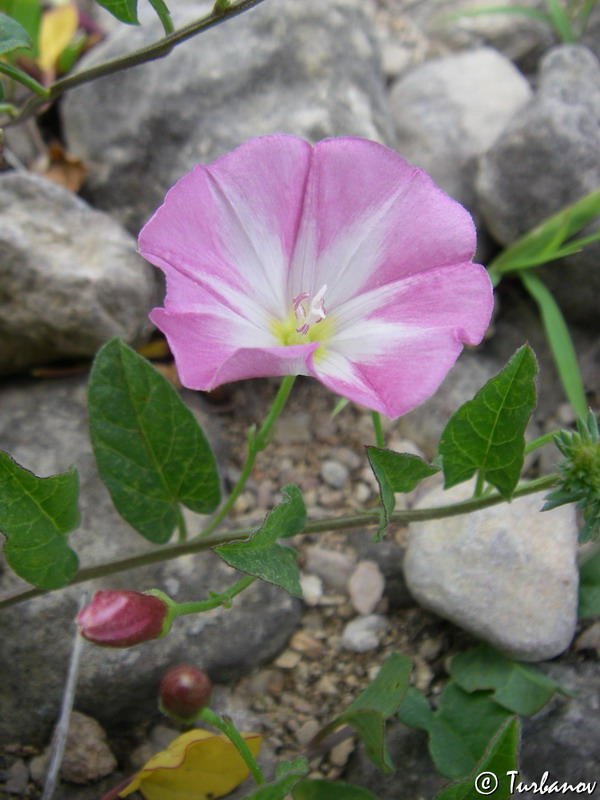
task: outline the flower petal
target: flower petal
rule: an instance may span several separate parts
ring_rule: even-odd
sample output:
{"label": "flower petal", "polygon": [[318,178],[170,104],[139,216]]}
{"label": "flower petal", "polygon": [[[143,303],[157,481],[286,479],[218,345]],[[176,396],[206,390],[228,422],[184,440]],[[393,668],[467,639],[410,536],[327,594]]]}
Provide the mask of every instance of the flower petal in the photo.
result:
{"label": "flower petal", "polygon": [[293,136],[275,135],[252,139],[210,165],[200,165],[178,182],[168,193],[163,204],[141,231],[139,239],[140,253],[167,273],[177,270],[192,278],[203,291],[211,294],[239,313],[244,313],[244,298],[251,298],[274,314],[280,315],[287,302],[284,295],[289,267],[304,196],[304,189],[311,158],[311,146],[306,142]]}
{"label": "flower petal", "polygon": [[261,340],[260,335],[242,319],[233,315],[215,315],[193,312],[171,312],[157,307],[150,315],[152,320],[165,334],[176,362],[182,384],[192,389],[209,390],[228,382],[258,377],[310,374],[307,363],[311,355],[319,346],[318,342],[292,346],[280,346]]}
{"label": "flower petal", "polygon": [[470,216],[466,210],[442,191],[422,170],[413,167],[395,152],[375,142],[357,138],[323,140],[314,146],[302,219],[294,254],[290,292],[293,297],[303,291],[312,295],[324,284],[328,285],[327,303],[331,308],[366,290],[438,266],[469,261],[475,249],[475,230]]}
{"label": "flower petal", "polygon": [[406,413],[424,401],[435,392],[462,350],[462,343],[476,344],[480,341],[487,327],[493,304],[491,286],[486,272],[481,266],[468,263],[423,272],[410,278],[368,293],[350,302],[340,310],[340,328],[324,349],[324,355],[312,364],[311,373],[335,392],[394,418]]}

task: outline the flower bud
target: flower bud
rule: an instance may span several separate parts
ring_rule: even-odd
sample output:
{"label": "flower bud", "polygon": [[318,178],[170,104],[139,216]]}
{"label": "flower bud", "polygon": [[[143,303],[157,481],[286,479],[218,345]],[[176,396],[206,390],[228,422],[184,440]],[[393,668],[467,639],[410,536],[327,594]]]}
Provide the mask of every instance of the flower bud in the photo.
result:
{"label": "flower bud", "polygon": [[98,591],[90,603],[81,610],[76,619],[82,636],[95,644],[111,647],[127,647],[157,638],[164,633],[165,622],[169,609],[165,601],[154,595],[125,590]]}
{"label": "flower bud", "polygon": [[183,721],[192,721],[198,713],[208,702],[212,687],[211,680],[206,673],[190,665],[183,664],[172,668],[164,675],[160,683],[159,690],[160,706],[163,711]]}

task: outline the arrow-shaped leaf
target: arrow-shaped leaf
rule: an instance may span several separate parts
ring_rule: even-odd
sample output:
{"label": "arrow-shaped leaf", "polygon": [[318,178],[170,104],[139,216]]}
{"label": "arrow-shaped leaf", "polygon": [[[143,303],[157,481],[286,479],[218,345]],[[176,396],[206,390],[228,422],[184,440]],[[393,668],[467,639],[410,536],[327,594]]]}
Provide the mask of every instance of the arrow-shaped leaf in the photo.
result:
{"label": "arrow-shaped leaf", "polygon": [[492,699],[499,705],[514,713],[522,715],[532,715],[541,709],[562,686],[530,665],[513,661],[483,642],[482,644],[454,656],[451,663],[450,672],[455,681],[466,691],[470,693],[480,690],[493,690]]}
{"label": "arrow-shaped leaf", "polygon": [[463,404],[451,418],[441,436],[439,451],[442,457],[446,489],[469,479],[478,471],[482,473],[485,480],[494,485],[503,497],[509,500],[518,482],[523,465],[525,444],[524,434],[527,423],[536,405],[535,379],[537,372],[537,362],[531,349],[526,345],[517,351],[503,370],[493,378],[475,395],[474,399]]}
{"label": "arrow-shaped leaf", "polygon": [[374,538],[376,542],[382,538],[395,506],[395,492],[411,492],[422,479],[438,472],[438,468],[432,466],[418,456],[407,453],[399,453],[386,449],[368,446],[367,453],[372,468],[379,485],[383,511],[381,522]]}
{"label": "arrow-shaped leaf", "polygon": [[480,800],[483,794],[493,796],[495,800],[509,800],[513,795],[512,779],[518,770],[519,718],[511,717],[502,726],[490,742],[486,751],[471,773],[469,777],[446,788],[437,796],[436,800]]}
{"label": "arrow-shaped leaf", "polygon": [[78,569],[78,557],[67,543],[67,536],[79,525],[78,496],[78,476],[75,470],[46,478],[40,478],[17,464],[8,454],[0,451],[0,530],[6,537],[4,552],[7,562],[20,577],[39,588],[47,590],[60,588],[68,583]]}
{"label": "arrow-shaped leaf", "polygon": [[348,724],[352,726],[363,743],[368,757],[384,772],[389,773],[394,771],[394,766],[390,758],[385,741],[385,731],[386,719],[395,713],[401,705],[409,684],[412,665],[410,659],[393,652],[384,663],[375,678],[357,698],[337,717],[319,732],[313,743],[323,740],[329,733],[344,724]]}
{"label": "arrow-shaped leaf", "polygon": [[114,505],[124,519],[143,536],[152,542],[161,543],[168,541],[178,522],[180,503],[196,513],[207,514],[213,512],[220,501],[220,487],[214,456],[198,422],[171,385],[144,359],[117,338],[107,343],[98,353],[90,376],[88,400],[91,439],[100,476],[110,492]]}
{"label": "arrow-shaped leaf", "polygon": [[296,560],[296,551],[289,547],[278,544],[277,539],[291,537],[301,532],[306,524],[306,510],[301,491],[295,485],[288,485],[282,488],[283,502],[267,515],[261,528],[247,540],[219,546],[215,548],[215,552],[230,565],[244,572],[281,587],[293,595],[301,597],[300,575]]}

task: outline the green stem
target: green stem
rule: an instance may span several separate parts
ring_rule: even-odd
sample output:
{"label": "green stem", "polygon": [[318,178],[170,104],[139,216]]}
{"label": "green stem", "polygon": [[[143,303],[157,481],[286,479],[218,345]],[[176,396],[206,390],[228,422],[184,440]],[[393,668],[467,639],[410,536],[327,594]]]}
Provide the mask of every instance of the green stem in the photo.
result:
{"label": "green stem", "polygon": [[528,443],[525,447],[524,454],[526,455],[535,450],[547,444],[554,442],[554,437],[556,432],[552,432],[547,434],[543,435]]}
{"label": "green stem", "polygon": [[7,63],[0,61],[0,72],[6,75],[13,80],[22,84],[41,98],[40,105],[51,97],[50,90],[43,86],[31,76]]}
{"label": "green stem", "polygon": [[484,474],[482,470],[479,470],[477,473],[475,489],[474,490],[474,497],[479,498],[483,496],[483,493],[485,482]]}
{"label": "green stem", "polygon": [[188,537],[187,529],[187,525],[180,505],[178,504],[175,506],[176,512],[178,535],[178,541],[181,543],[186,541]]}
{"label": "green stem", "polygon": [[[144,553],[119,560],[80,569],[68,585],[74,585],[95,579],[127,571],[136,568],[175,559],[182,556],[203,552],[219,545],[246,539],[256,528],[237,528],[212,537],[202,538],[196,537],[186,542],[158,547]],[[501,495],[494,493],[453,504],[434,508],[402,510],[393,512],[390,520],[395,523],[405,524],[415,521],[424,521],[469,513],[505,502]],[[365,513],[312,521],[306,524],[303,533],[317,533],[379,525],[381,516],[378,511]],[[516,489],[512,496],[513,500],[526,495],[552,488],[560,476],[556,473],[524,483]],[[0,601],[0,610],[45,594],[47,590],[32,588],[9,596]]]}
{"label": "green stem", "polygon": [[382,425],[380,413],[376,411],[372,411],[371,413],[377,447],[381,448],[385,448],[385,440]]}
{"label": "green stem", "polygon": [[212,595],[209,600],[201,601],[192,601],[181,603],[174,603],[170,601],[170,612],[173,618],[186,615],[200,613],[213,609],[220,606],[230,607],[232,602],[233,598],[242,592],[256,580],[255,576],[246,575],[228,589],[221,593]]}
{"label": "green stem", "polygon": [[209,535],[229,513],[245,486],[253,468],[258,453],[267,447],[276,421],[283,409],[293,386],[296,376],[285,376],[282,381],[272,406],[257,434],[252,429],[248,438],[248,453],[241,473],[235,485],[224,504],[211,521],[195,539],[203,538]]}
{"label": "green stem", "polygon": [[263,774],[248,746],[242,736],[233,723],[232,720],[226,717],[221,717],[209,708],[205,707],[198,714],[197,719],[201,720],[222,732],[233,744],[241,756],[248,767],[255,781],[259,785],[263,785],[265,781]]}
{"label": "green stem", "polygon": [[[258,5],[264,0],[240,0],[236,3],[233,3],[225,9],[214,9],[208,14],[178,29],[156,42],[125,55],[112,59],[88,69],[72,73],[48,86],[46,100],[54,100],[68,90],[75,87],[112,74],[164,57],[169,54],[174,47],[204,31],[213,27]],[[15,119],[11,120],[11,124],[29,117],[37,112],[45,100],[34,97],[29,100]]]}

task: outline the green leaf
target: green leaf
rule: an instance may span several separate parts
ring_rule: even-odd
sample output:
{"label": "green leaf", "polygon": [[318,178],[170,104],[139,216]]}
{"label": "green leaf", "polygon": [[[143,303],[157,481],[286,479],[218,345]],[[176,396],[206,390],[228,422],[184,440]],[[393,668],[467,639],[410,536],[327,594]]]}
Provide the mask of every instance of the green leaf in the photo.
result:
{"label": "green leaf", "polygon": [[579,598],[579,603],[578,614],[580,618],[588,618],[600,615],[600,552],[599,552],[583,564],[580,569]]}
{"label": "green leaf", "polygon": [[37,46],[42,17],[42,0],[0,0],[0,11],[7,15],[20,24],[27,34],[30,41],[22,50],[13,51],[11,55],[11,61],[21,54],[30,59],[35,59],[38,55],[38,48]]}
{"label": "green leaf", "polygon": [[305,757],[299,757],[292,761],[284,761],[279,763],[276,768],[276,777],[274,781],[262,786],[245,796],[244,800],[283,800],[294,788],[298,781],[306,776],[309,770],[309,764]]}
{"label": "green leaf", "polygon": [[[512,717],[503,724],[489,744],[482,758],[473,770],[469,777],[446,788],[437,796],[436,800],[481,800],[482,796],[489,795],[496,800],[510,800],[512,793],[511,779],[518,771],[519,722],[517,718]],[[493,789],[497,780],[497,788]]]}
{"label": "green leaf", "polygon": [[96,0],[96,2],[107,10],[120,21],[130,24],[139,24],[137,12],[137,0]]}
{"label": "green leaf", "polygon": [[320,779],[307,779],[296,784],[292,792],[293,800],[377,800],[377,797],[365,788],[340,781],[331,781]]}
{"label": "green leaf", "polygon": [[29,35],[23,26],[13,18],[5,14],[0,12],[0,54],[6,54],[20,48],[32,48],[32,41]]}
{"label": "green leaf", "polygon": [[282,490],[283,502],[267,515],[261,528],[246,540],[216,547],[215,551],[222,559],[235,568],[281,587],[293,595],[301,597],[300,575],[296,560],[296,551],[289,547],[278,544],[277,539],[295,536],[302,531],[306,524],[306,510],[301,491],[295,485],[286,485]]}
{"label": "green leaf", "polygon": [[144,359],[118,339],[113,339],[101,348],[97,356],[90,375],[88,398],[91,438],[100,476],[110,492],[114,505],[125,520],[144,537],[155,543],[163,543],[169,540],[179,520],[179,502],[196,513],[207,514],[215,510],[220,500],[219,480],[213,454],[199,424],[169,382]]}
{"label": "green leaf", "polygon": [[375,678],[366,688],[343,712],[318,733],[315,741],[321,741],[332,731],[344,724],[349,724],[354,728],[364,745],[367,756],[383,771],[388,773],[394,770],[385,742],[385,719],[397,711],[401,704],[409,684],[411,667],[410,659],[393,652],[384,663]]}
{"label": "green leaf", "polygon": [[168,8],[164,1],[165,0],[149,0],[150,3],[155,10],[163,26],[166,36],[174,31],[172,19]]}
{"label": "green leaf", "polygon": [[399,453],[386,449],[368,446],[367,453],[371,466],[379,485],[383,511],[382,519],[375,537],[376,541],[381,539],[389,522],[392,513],[395,507],[395,492],[411,492],[421,480],[436,473],[439,469],[429,464],[418,456],[407,453]]}
{"label": "green leaf", "polygon": [[472,401],[465,402],[451,418],[442,434],[439,449],[442,458],[446,489],[467,480],[479,471],[485,480],[495,486],[504,499],[509,500],[518,482],[523,465],[525,444],[524,434],[527,423],[536,405],[535,379],[537,371],[536,359],[531,349],[526,345],[519,349],[500,373],[485,384]]}
{"label": "green leaf", "polygon": [[454,656],[451,662],[450,674],[462,689],[470,693],[479,690],[493,690],[492,698],[494,702],[511,712],[528,716],[537,713],[561,687],[558,683],[531,666],[509,659],[490,646],[484,643]]}
{"label": "green leaf", "polygon": [[546,0],[549,10],[553,25],[556,31],[562,39],[564,43],[575,43],[575,37],[567,14],[564,8],[558,0]]}
{"label": "green leaf", "polygon": [[504,5],[488,8],[477,8],[469,9],[442,17],[443,21],[452,21],[467,17],[480,16],[491,14],[513,14],[526,16],[535,19],[551,24],[552,21],[549,15],[536,9],[518,5]]}
{"label": "green leaf", "polygon": [[529,273],[522,273],[521,279],[525,287],[538,305],[547,338],[549,342],[560,379],[567,397],[577,415],[586,418],[588,407],[583,382],[579,368],[575,349],[569,331],[559,307],[551,293],[537,276]]}
{"label": "green leaf", "polygon": [[47,590],[56,589],[66,585],[78,569],[78,557],[66,542],[67,535],[77,528],[79,523],[78,498],[78,476],[75,470],[46,478],[40,478],[17,464],[8,454],[0,451],[0,530],[6,537],[4,552],[7,562],[20,577],[39,588]]}
{"label": "green leaf", "polygon": [[410,659],[395,653],[391,653],[381,667],[373,680],[347,708],[343,713],[343,717],[357,710],[366,709],[377,711],[387,718],[393,715],[400,706],[409,684],[412,664]]}
{"label": "green leaf", "polygon": [[502,275],[552,261],[558,258],[563,244],[568,238],[574,235],[600,215],[600,189],[597,189],[545,220],[507,248],[495,259],[490,263],[488,269],[495,285]]}
{"label": "green leaf", "polygon": [[456,682],[450,681],[441,694],[437,711],[427,713],[425,705],[414,688],[409,691],[398,713],[399,719],[407,725],[424,729],[429,733],[429,750],[436,767],[441,774],[454,779],[462,778],[468,775],[482,756],[490,740],[511,714],[491,700],[489,692],[477,692],[470,694],[461,689]]}

